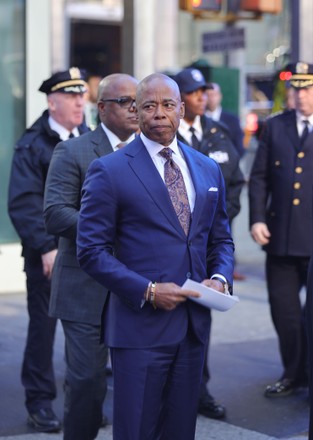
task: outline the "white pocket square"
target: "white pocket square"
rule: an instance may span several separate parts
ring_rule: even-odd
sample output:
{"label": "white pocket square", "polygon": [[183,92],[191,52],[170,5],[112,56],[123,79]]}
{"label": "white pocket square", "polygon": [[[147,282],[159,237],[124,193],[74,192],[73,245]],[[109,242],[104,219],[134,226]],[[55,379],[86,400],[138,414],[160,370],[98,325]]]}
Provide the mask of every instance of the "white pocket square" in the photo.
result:
{"label": "white pocket square", "polygon": [[218,188],[216,187],[211,187],[207,190],[210,191],[217,192],[218,190]]}

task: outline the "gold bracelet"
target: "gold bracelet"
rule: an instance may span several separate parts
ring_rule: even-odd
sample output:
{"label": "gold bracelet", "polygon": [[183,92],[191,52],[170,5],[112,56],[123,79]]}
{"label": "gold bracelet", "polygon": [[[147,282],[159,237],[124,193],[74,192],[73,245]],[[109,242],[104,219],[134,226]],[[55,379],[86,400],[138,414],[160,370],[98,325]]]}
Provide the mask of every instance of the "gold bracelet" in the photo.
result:
{"label": "gold bracelet", "polygon": [[152,305],[154,309],[158,309],[157,308],[155,301],[155,296],[156,284],[157,284],[154,280],[151,284],[150,288],[150,292],[149,301]]}

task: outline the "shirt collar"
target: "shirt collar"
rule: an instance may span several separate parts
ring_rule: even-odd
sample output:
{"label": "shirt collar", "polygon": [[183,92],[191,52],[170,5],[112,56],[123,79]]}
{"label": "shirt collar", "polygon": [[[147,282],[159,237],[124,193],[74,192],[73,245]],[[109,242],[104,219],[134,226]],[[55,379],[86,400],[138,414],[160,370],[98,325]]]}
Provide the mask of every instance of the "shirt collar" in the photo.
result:
{"label": "shirt collar", "polygon": [[198,135],[202,136],[202,132],[201,119],[199,115],[197,115],[194,120],[193,124],[191,125],[188,123],[183,119],[181,119],[180,123],[179,130],[183,133],[189,132],[189,130],[191,126],[194,127],[195,131]]}
{"label": "shirt collar", "polygon": [[71,132],[65,128],[65,127],[60,124],[54,119],[50,116],[49,115],[48,121],[50,128],[54,131],[58,133],[61,140],[67,140],[69,137],[70,133],[73,133],[74,136],[77,137],[80,135],[79,131],[77,127],[74,128]]}
{"label": "shirt collar", "polygon": [[300,124],[305,120],[308,120],[311,127],[313,126],[313,114],[309,115],[311,116],[306,117],[299,112],[297,110],[296,114],[297,118],[297,123]]}
{"label": "shirt collar", "polygon": [[[153,141],[145,136],[141,131],[140,136],[140,137],[145,146],[148,151],[148,152],[152,158],[158,154],[165,147],[157,142]],[[178,147],[177,140],[176,135],[171,144],[166,147],[171,148],[174,153],[180,155],[179,149]]]}
{"label": "shirt collar", "polygon": [[123,141],[114,133],[109,129],[107,128],[103,122],[101,122],[102,129],[103,129],[106,134],[113,149],[114,150],[118,149],[118,144],[125,142],[128,144],[130,142],[135,139],[135,133],[134,133],[125,141]]}

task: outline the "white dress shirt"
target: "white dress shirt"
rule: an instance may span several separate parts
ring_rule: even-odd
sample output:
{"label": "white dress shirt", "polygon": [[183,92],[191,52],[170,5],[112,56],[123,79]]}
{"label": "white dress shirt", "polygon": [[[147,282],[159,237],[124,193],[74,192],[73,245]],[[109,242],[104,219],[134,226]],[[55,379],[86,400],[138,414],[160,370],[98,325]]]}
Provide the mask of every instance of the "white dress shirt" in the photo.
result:
{"label": "white dress shirt", "polygon": [[[178,130],[180,135],[187,141],[189,145],[192,145],[192,139],[191,141],[192,136],[192,132],[190,130],[190,124],[189,124],[183,119],[181,119],[179,128]],[[201,141],[203,136],[203,132],[201,124],[200,116],[198,115],[197,115],[192,125],[195,131],[194,132],[195,135],[199,141],[200,143]]]}
{"label": "white dress shirt", "polygon": [[103,129],[107,136],[112,147],[113,151],[117,151],[119,149],[118,145],[121,143],[122,143],[126,142],[127,144],[135,139],[135,133],[134,133],[125,141],[121,141],[116,134],[111,131],[111,130],[107,128],[103,122],[101,122],[102,129]]}
{"label": "white dress shirt", "polygon": [[80,134],[78,129],[76,126],[71,132],[61,125],[50,116],[49,115],[48,122],[51,129],[59,134],[61,140],[65,141],[65,140],[69,139],[70,134],[72,133],[74,136],[75,137],[79,137]]}

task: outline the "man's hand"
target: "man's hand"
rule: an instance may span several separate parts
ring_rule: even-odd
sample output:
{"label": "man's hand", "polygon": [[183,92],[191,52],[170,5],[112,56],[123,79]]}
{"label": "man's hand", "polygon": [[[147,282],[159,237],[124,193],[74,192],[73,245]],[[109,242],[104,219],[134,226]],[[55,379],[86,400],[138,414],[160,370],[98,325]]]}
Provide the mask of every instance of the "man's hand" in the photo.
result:
{"label": "man's hand", "polygon": [[43,268],[43,274],[50,280],[52,275],[52,271],[53,269],[54,263],[57,253],[57,249],[50,251],[47,253],[41,255],[42,262]]}
{"label": "man's hand", "polygon": [[188,297],[200,297],[200,294],[194,291],[190,290],[183,289],[179,286],[174,283],[157,283],[155,291],[155,304],[157,308],[163,309],[169,311],[174,309],[180,304],[188,299]]}
{"label": "man's hand", "polygon": [[259,244],[261,245],[265,245],[269,243],[269,238],[270,240],[271,235],[266,224],[262,222],[257,222],[252,225],[251,230],[251,235],[254,240]]}
{"label": "man's hand", "polygon": [[225,293],[224,290],[224,286],[222,282],[217,279],[204,279],[201,284],[203,284],[206,286],[218,291],[218,292]]}

